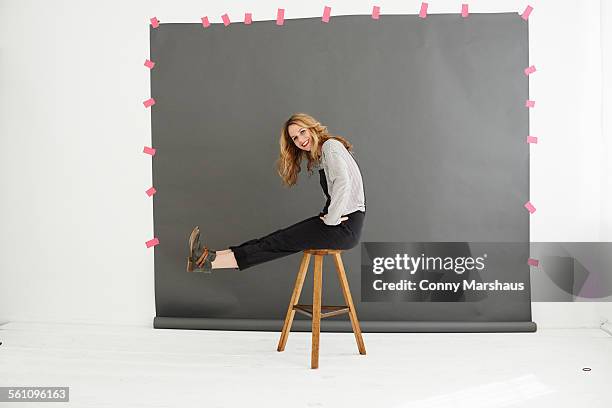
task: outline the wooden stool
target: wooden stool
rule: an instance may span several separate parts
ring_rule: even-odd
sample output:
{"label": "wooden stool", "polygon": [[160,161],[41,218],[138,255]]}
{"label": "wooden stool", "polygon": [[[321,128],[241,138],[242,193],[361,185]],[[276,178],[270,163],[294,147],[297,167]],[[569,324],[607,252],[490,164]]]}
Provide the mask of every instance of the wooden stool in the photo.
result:
{"label": "wooden stool", "polygon": [[[328,249],[309,249],[303,251],[303,256],[289,305],[279,343],[277,348],[279,352],[284,350],[296,310],[312,318],[312,337],[311,360],[311,368],[318,368],[319,350],[320,322],[322,318],[348,313],[360,355],[365,355],[366,351],[360,328],[341,257],[342,250]],[[322,285],[322,264],[324,255],[333,255],[339,280],[342,290],[346,305],[332,306],[321,305]],[[314,270],[313,304],[298,304],[303,284],[308,268],[311,255],[315,255]]]}

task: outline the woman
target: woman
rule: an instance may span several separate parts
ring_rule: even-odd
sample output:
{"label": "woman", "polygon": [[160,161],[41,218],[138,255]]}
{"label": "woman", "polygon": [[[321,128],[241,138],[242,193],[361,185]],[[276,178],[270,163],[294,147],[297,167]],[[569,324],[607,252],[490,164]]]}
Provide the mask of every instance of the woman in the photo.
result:
{"label": "woman", "polygon": [[189,253],[187,260],[187,272],[211,272],[212,269],[231,268],[243,270],[255,265],[308,249],[351,249],[359,243],[365,216],[365,194],[359,166],[352,155],[352,145],[343,137],[330,135],[325,127],[308,114],[296,113],[289,118],[282,127],[280,139],[280,157],[277,163],[277,170],[285,185],[290,187],[296,184],[297,176],[301,169],[301,161],[306,158],[308,173],[313,174],[312,168],[319,165],[320,182],[327,201],[323,210],[318,216],[310,217],[286,228],[280,229],[260,238],[253,239],[221,251],[213,251],[199,242],[200,231],[197,225],[192,231],[188,241]]}

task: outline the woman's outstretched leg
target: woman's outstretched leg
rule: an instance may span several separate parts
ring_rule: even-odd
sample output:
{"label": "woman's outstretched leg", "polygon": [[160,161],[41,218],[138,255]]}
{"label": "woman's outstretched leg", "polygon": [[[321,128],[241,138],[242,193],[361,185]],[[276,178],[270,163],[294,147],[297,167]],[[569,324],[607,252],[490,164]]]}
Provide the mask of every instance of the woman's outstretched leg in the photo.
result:
{"label": "woman's outstretched leg", "polygon": [[[209,271],[213,269],[236,269],[243,270],[259,264],[283,257],[307,249],[349,249],[358,244],[363,218],[363,214],[358,211],[353,214],[349,214],[349,219],[338,225],[332,226],[327,225],[317,216],[310,217],[288,227],[276,230],[265,236],[249,240],[239,245],[231,246],[227,249],[219,251],[213,251],[205,266],[199,270]],[[200,256],[200,250],[195,254]]]}

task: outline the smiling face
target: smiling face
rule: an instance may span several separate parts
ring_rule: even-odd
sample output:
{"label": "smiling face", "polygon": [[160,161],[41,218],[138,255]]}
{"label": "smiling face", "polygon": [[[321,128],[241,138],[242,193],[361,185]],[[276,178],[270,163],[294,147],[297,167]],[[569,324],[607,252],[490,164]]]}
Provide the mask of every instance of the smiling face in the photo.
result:
{"label": "smiling face", "polygon": [[309,129],[297,124],[292,124],[287,127],[289,136],[295,145],[301,150],[310,151],[313,141]]}

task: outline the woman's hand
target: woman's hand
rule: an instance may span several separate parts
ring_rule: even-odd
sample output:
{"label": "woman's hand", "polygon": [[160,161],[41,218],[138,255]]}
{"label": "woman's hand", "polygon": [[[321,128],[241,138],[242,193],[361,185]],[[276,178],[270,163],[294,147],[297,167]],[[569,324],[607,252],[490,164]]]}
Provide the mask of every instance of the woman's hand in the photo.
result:
{"label": "woman's hand", "polygon": [[[341,217],[340,220],[340,222],[344,221],[348,219],[348,217]],[[322,220],[323,220],[323,217],[322,216],[318,217]]]}

